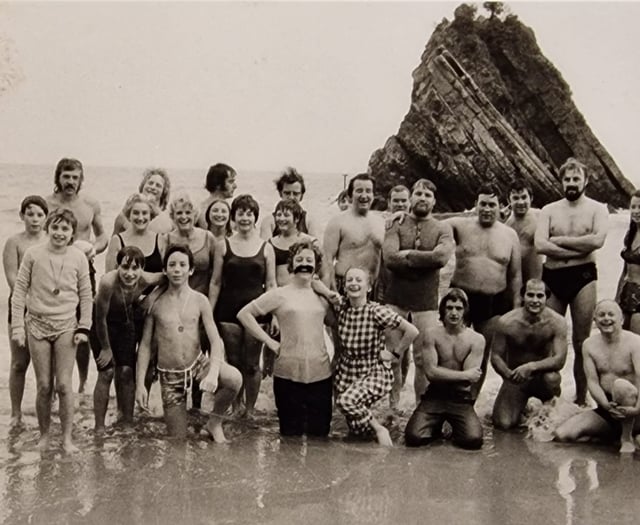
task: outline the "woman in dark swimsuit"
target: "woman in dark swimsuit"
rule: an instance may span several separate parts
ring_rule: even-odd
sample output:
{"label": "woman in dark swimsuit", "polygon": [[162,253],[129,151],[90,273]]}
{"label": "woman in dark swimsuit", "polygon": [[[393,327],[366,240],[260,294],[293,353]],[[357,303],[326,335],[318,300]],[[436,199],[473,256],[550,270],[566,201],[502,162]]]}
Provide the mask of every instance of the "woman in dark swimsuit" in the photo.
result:
{"label": "woman in dark swimsuit", "polygon": [[[246,332],[236,317],[240,309],[267,290],[276,286],[275,277],[275,259],[273,247],[261,239],[256,228],[259,211],[258,203],[249,195],[240,195],[233,200],[231,207],[231,216],[236,225],[236,232],[227,239],[218,242],[215,252],[214,269],[209,296],[214,312],[214,317],[220,328],[229,363],[242,371],[245,402],[244,416],[251,417],[258,396],[261,380],[260,362],[261,343]],[[234,405],[236,410],[239,408],[239,398]],[[265,324],[267,319],[260,319]]]}
{"label": "woman in dark swimsuit", "polygon": [[619,280],[616,298],[624,314],[624,328],[640,334],[640,237],[637,233],[640,222],[640,189],[631,196],[630,207],[630,225],[624,239],[624,248],[621,253],[624,263],[623,269]]}

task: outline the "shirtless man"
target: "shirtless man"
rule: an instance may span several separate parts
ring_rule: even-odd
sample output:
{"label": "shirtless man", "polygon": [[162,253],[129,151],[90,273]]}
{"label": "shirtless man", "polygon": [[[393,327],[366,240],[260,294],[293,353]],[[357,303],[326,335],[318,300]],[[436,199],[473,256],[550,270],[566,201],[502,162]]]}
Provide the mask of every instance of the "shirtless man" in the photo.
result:
{"label": "shirtless man", "polygon": [[[284,170],[281,175],[275,182],[277,190],[281,199],[292,199],[301,204],[303,198],[306,190],[304,178],[295,168],[289,167]],[[260,235],[263,240],[267,240],[279,234],[279,229],[278,229],[273,215],[270,214],[265,216],[260,227]],[[303,209],[303,212],[297,224],[298,231],[311,235],[313,237],[319,238],[319,233],[315,223],[311,220],[307,211]]]}
{"label": "shirtless man", "polygon": [[[77,229],[74,235],[74,240],[92,242],[94,251],[88,255],[92,290],[94,297],[96,292],[95,268],[93,264],[93,257],[106,249],[108,242],[108,238],[103,226],[100,205],[96,199],[88,196],[79,194],[84,178],[82,163],[78,159],[63,158],[58,163],[55,170],[54,183],[54,192],[46,198],[50,213],[59,208],[66,208],[72,211],[77,220]],[[79,373],[79,393],[83,392],[87,380],[90,352],[89,344],[78,344],[76,357]],[[95,238],[91,241],[92,232]]]}
{"label": "shirtless man", "polygon": [[[432,217],[432,212],[436,201],[435,196],[436,186],[428,179],[419,179],[413,186],[410,199],[411,211],[401,220],[394,220],[386,231],[383,247],[383,259],[388,271],[386,284],[385,299],[387,304],[402,317],[410,320],[418,328],[421,342],[427,330],[437,322],[438,293],[440,269],[446,264],[453,253],[454,247],[451,226]],[[396,408],[404,381],[401,366],[406,349],[398,347],[401,334],[397,331],[388,333],[387,346],[399,355],[399,361],[393,364],[394,382],[390,398],[391,408]],[[414,387],[417,401],[426,388],[424,372],[421,368],[420,358],[422,350],[416,342],[414,348],[414,360],[416,367]]]}
{"label": "shirtless man", "polygon": [[384,219],[377,214],[369,213],[374,193],[374,180],[367,174],[358,174],[350,180],[347,190],[348,195],[351,200],[351,207],[330,220],[327,226],[324,237],[324,252],[329,265],[328,271],[332,288],[344,295],[344,276],[347,270],[353,266],[360,267],[368,271],[374,281],[377,277],[384,234]]}
{"label": "shirtless man", "polygon": [[209,168],[206,176],[205,185],[205,189],[209,192],[209,196],[200,204],[200,211],[196,225],[197,226],[206,230],[208,226],[206,218],[206,212],[210,205],[217,200],[227,200],[232,198],[237,187],[236,180],[236,171],[231,167],[222,163],[217,163]]}
{"label": "shirtless man", "polygon": [[567,327],[564,318],[546,306],[547,295],[548,291],[542,281],[537,279],[529,279],[522,290],[523,307],[517,308],[500,317],[496,324],[492,342],[491,361],[495,370],[503,379],[503,383],[495,401],[492,418],[495,426],[504,430],[511,429],[518,425],[522,413],[530,397],[535,397],[544,402],[560,395],[561,376],[560,371],[564,365],[567,353]]}
{"label": "shirtless man", "polygon": [[[241,388],[242,380],[240,372],[224,361],[224,346],[214,322],[210,304],[206,296],[190,288],[187,280],[194,269],[193,255],[187,246],[171,245],[164,258],[164,272],[168,281],[168,289],[156,300],[146,318],[141,342],[138,351],[136,373],[136,400],[143,409],[148,409],[148,393],[144,383],[150,359],[152,342],[158,349],[158,369],[165,420],[170,436],[185,439],[187,431],[187,398],[194,381],[198,381],[202,390],[215,395],[214,409],[205,428],[215,442],[222,443],[227,441],[222,428],[222,417]],[[199,326],[201,322],[210,342],[210,356],[206,357],[201,349]]]}
{"label": "shirtless man", "polygon": [[598,438],[620,439],[621,445],[620,452],[631,453],[635,450],[633,435],[640,433],[640,395],[640,336],[622,328],[622,310],[613,300],[602,300],[595,308],[594,320],[599,332],[586,339],[583,346],[584,367],[589,391],[598,405],[596,409],[582,412],[573,416],[559,426],[555,432],[555,439],[562,441],[576,441],[581,439]]}
{"label": "shirtless man", "polygon": [[460,289],[452,288],[439,303],[441,324],[420,335],[423,367],[430,383],[419,404],[405,427],[405,444],[412,447],[426,445],[442,436],[442,426],[445,421],[449,422],[453,430],[452,437],[453,444],[468,449],[478,449],[482,446],[483,438],[482,426],[473,406],[475,399],[472,386],[480,380],[483,373],[481,369],[485,344],[484,337],[465,325],[469,310],[467,295]]}
{"label": "shirtless man", "polygon": [[570,305],[572,321],[572,338],[575,357],[573,370],[576,386],[576,402],[580,405],[586,404],[587,385],[582,360],[582,343],[589,336],[596,299],[597,271],[595,261],[595,250],[603,246],[607,234],[608,211],[604,205],[585,196],[584,192],[588,182],[586,167],[575,159],[569,158],[559,170],[565,198],[542,207],[535,235],[535,245],[539,253],[547,256],[543,270],[542,279],[552,292],[548,305],[563,316]]}
{"label": "shirtless man", "polygon": [[532,196],[532,190],[527,184],[521,181],[516,181],[510,186],[509,197],[511,212],[505,223],[515,230],[520,241],[521,253],[522,280],[524,284],[530,279],[540,279],[542,275],[543,256],[538,253],[535,247],[534,240],[535,233],[540,210],[536,208],[531,208]]}
{"label": "shirtless man", "polygon": [[[498,194],[495,188],[489,185],[482,185],[478,191],[476,206],[476,217],[454,217],[446,220],[452,227],[456,246],[456,261],[451,286],[463,289],[469,300],[469,319],[475,330],[482,334],[490,342],[492,326],[497,318],[520,304],[521,269],[520,243],[515,231],[498,221],[500,210]],[[473,386],[479,390],[483,382],[489,356],[490,344],[487,344],[482,365],[483,377]]]}

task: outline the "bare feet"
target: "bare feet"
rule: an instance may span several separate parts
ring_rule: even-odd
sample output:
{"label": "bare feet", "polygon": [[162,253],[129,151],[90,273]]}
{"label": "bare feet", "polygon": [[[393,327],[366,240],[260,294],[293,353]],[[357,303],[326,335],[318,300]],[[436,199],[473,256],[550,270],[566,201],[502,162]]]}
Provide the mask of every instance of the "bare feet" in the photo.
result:
{"label": "bare feet", "polygon": [[205,424],[204,429],[208,432],[215,443],[228,443],[229,441],[224,434],[221,421],[212,421],[211,419]]}
{"label": "bare feet", "polygon": [[635,452],[635,445],[633,441],[623,441],[620,448],[619,452],[622,453],[631,453]]}
{"label": "bare feet", "polygon": [[24,425],[21,418],[21,414],[17,414],[19,415],[12,416],[10,420],[9,427],[10,425],[11,430],[19,430],[25,427],[24,426]]}
{"label": "bare feet", "polygon": [[50,442],[49,439],[49,435],[47,434],[43,434],[40,438],[38,443],[37,448],[40,452],[44,452],[48,451]]}
{"label": "bare feet", "polygon": [[393,447],[393,442],[391,438],[390,434],[386,427],[380,425],[380,427],[375,429],[375,432],[378,443],[382,446],[389,447]]}
{"label": "bare feet", "polygon": [[86,381],[81,381],[79,385],[78,392],[79,394],[83,394],[84,393]]}
{"label": "bare feet", "polygon": [[63,450],[66,454],[73,454],[79,452],[79,449],[72,443],[71,439],[64,439],[63,442],[62,446]]}
{"label": "bare feet", "polygon": [[103,425],[96,425],[94,428],[94,433],[95,437],[102,437],[105,435],[106,431],[105,426]]}

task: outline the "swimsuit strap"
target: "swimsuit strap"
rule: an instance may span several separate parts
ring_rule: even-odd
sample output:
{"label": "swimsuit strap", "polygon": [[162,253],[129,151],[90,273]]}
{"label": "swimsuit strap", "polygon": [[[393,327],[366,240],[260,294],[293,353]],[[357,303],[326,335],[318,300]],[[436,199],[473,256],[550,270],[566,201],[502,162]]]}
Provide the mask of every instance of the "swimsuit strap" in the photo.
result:
{"label": "swimsuit strap", "polygon": [[121,248],[124,248],[125,246],[125,244],[123,238],[122,238],[120,233],[116,234],[121,244]]}

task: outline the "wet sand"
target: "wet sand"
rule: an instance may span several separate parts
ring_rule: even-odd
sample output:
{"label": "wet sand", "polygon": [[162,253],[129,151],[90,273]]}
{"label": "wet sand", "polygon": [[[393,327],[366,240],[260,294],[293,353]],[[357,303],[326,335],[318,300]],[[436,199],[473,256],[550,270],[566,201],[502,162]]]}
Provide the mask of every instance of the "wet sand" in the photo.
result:
{"label": "wet sand", "polygon": [[[345,420],[336,412],[329,441],[282,438],[278,435],[270,381],[265,381],[258,404],[258,419],[254,422],[231,420],[224,427],[232,443],[218,446],[197,432],[205,419],[193,416],[191,437],[182,445],[166,439],[157,385],[152,390],[152,413],[139,416],[134,430],[110,429],[104,438],[93,437],[92,391],[96,374],[92,363],[86,394],[77,396],[74,437],[82,452],[65,457],[60,450],[60,427],[56,408],[53,416],[51,452],[41,457],[35,448],[38,434],[34,408],[35,395],[33,371],[29,369],[24,403],[26,429],[16,434],[9,430],[8,370],[9,360],[7,344],[0,344],[4,351],[0,354],[0,519],[5,523],[132,523],[141,524],[188,523],[415,523],[542,524],[637,523],[640,510],[636,481],[640,475],[640,453],[621,458],[615,447],[591,444],[569,445],[541,442],[526,436],[526,428],[518,433],[501,433],[485,424],[485,444],[480,452],[461,451],[444,442],[417,451],[402,446],[402,431],[412,405],[409,386],[403,390],[401,401],[404,416],[391,428],[396,447],[384,450],[371,443],[347,442]],[[610,238],[600,256],[600,297],[611,297],[620,269],[618,254],[625,221],[616,219]],[[476,407],[486,422],[500,382],[491,369]],[[563,410],[575,410],[569,402],[573,395],[570,357],[563,372]],[[115,421],[115,402],[112,398],[106,424]],[[532,423],[533,436],[539,438],[548,432],[536,433]]]}

